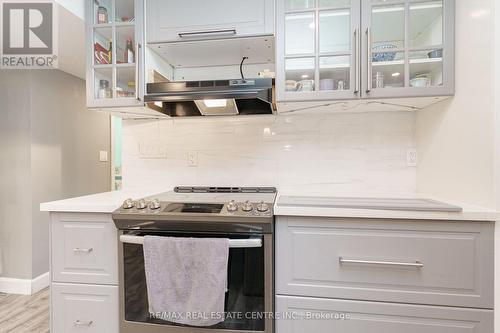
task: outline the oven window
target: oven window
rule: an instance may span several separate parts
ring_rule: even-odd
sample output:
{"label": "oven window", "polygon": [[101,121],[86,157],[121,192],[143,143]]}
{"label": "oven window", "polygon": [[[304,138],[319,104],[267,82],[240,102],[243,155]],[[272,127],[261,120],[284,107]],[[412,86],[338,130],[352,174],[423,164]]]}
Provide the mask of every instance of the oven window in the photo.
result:
{"label": "oven window", "polygon": [[[229,253],[228,274],[228,289],[225,300],[225,312],[229,313],[224,322],[209,327],[215,329],[265,331],[265,320],[261,314],[265,311],[264,302],[264,247],[258,248],[231,248]],[[146,282],[144,268],[143,250],[142,245],[123,243],[124,265],[124,284],[125,296],[124,300],[125,312],[125,320],[129,321],[177,326],[186,326],[151,317],[149,313]],[[164,234],[155,234],[158,235],[180,237],[229,237],[226,235],[222,235]],[[234,237],[230,238],[248,238],[248,236]],[[148,233],[150,235],[155,233]]]}

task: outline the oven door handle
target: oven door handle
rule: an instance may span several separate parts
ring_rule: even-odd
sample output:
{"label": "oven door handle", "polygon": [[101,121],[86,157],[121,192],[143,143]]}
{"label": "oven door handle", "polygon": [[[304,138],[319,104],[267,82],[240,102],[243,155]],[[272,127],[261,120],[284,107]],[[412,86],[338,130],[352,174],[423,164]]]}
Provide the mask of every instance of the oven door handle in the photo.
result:
{"label": "oven door handle", "polygon": [[[248,239],[229,239],[229,248],[257,248],[262,247],[262,239],[258,238],[252,238]],[[144,237],[140,236],[124,235],[120,235],[119,240],[123,243],[143,245],[144,241]]]}

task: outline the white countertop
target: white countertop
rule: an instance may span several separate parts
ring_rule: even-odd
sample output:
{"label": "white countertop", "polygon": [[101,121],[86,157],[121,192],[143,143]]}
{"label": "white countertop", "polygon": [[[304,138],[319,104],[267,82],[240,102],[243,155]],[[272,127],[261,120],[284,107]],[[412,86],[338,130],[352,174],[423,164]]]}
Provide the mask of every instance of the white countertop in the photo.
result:
{"label": "white countertop", "polygon": [[137,199],[155,194],[162,191],[155,190],[157,191],[113,191],[78,197],[45,203],[40,204],[40,210],[50,212],[74,212],[97,213],[110,213],[117,209],[122,204],[125,199],[130,198]]}
{"label": "white countertop", "polygon": [[[431,197],[427,196],[425,198],[442,201],[449,204],[458,206],[464,209],[460,212],[417,211],[370,209],[363,209],[343,208],[321,207],[310,205],[310,198],[314,198],[314,196],[296,196],[279,193],[274,209],[275,216],[305,216],[328,217],[359,218],[383,218],[406,219],[452,220],[485,221],[500,221],[500,212],[496,212],[482,207],[472,206]],[[117,209],[125,199],[130,198],[136,199],[153,195],[162,192],[161,190],[137,191],[113,191],[79,197],[44,203],[40,204],[40,210],[50,212],[67,212],[110,213]],[[280,203],[282,197],[287,197],[287,201],[290,202],[290,198],[294,199],[292,205]],[[309,199],[301,206],[301,198]]]}
{"label": "white countertop", "polygon": [[[421,198],[436,200],[455,206],[461,207],[463,211],[457,212],[423,211],[411,210],[367,209],[357,208],[342,208],[328,207],[320,205],[316,206],[311,204],[311,200],[319,197],[311,196],[293,196],[284,194],[280,194],[277,199],[274,209],[275,216],[302,216],[354,218],[374,218],[397,219],[449,220],[464,221],[500,221],[500,213],[486,208],[468,205],[461,203],[444,200],[427,196]],[[321,198],[328,198],[324,196]],[[303,203],[301,205],[301,198]]]}

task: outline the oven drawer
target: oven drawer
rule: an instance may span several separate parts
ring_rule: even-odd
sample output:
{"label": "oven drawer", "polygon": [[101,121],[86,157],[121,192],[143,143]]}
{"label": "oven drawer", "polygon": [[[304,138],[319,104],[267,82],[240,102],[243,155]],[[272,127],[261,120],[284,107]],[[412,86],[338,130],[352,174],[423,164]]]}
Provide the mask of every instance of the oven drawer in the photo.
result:
{"label": "oven drawer", "polygon": [[53,283],[51,286],[51,304],[52,308],[51,329],[51,333],[71,333],[75,332],[98,333],[118,333],[119,312],[118,311],[118,286],[108,286],[86,285]]}
{"label": "oven drawer", "polygon": [[293,319],[276,320],[276,333],[303,333],[307,332],[322,333],[330,333],[334,332],[351,333],[367,332],[374,333],[398,333],[402,332],[413,333],[419,332],[432,333],[493,333],[493,310],[471,309],[431,306],[371,302],[284,296],[276,296],[276,303],[277,314],[285,313]]}
{"label": "oven drawer", "polygon": [[53,281],[59,282],[89,283],[118,285],[117,232],[109,214],[91,214],[61,213],[53,216],[51,227],[51,234],[52,240],[51,244],[52,257],[51,268]]}
{"label": "oven drawer", "polygon": [[493,223],[483,222],[454,222],[353,219],[278,217],[276,234],[276,294],[370,300],[378,301],[488,308],[493,308]]}

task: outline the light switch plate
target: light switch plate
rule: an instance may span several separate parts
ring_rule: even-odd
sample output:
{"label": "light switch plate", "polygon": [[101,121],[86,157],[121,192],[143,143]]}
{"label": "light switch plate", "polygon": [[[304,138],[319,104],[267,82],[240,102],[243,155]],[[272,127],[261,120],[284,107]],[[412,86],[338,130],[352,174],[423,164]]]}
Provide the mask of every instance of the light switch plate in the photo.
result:
{"label": "light switch plate", "polygon": [[196,167],[198,163],[198,159],[197,152],[196,152],[190,151],[192,152],[188,152],[187,160],[188,166],[192,167]]}
{"label": "light switch plate", "polygon": [[141,142],[139,145],[139,155],[141,159],[163,159],[167,158],[167,154],[166,147],[160,142]]}
{"label": "light switch plate", "polygon": [[102,162],[108,162],[108,151],[99,151],[99,161]]}

